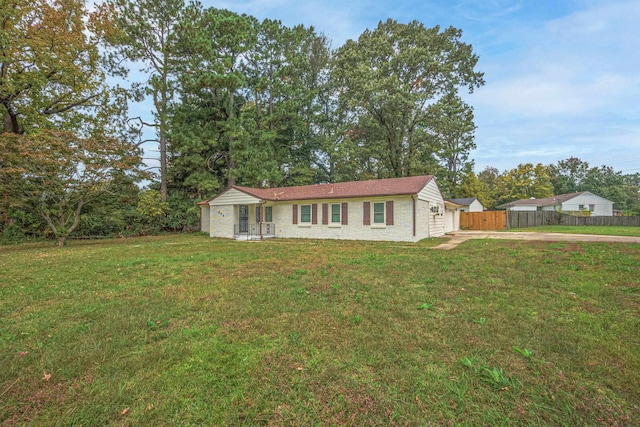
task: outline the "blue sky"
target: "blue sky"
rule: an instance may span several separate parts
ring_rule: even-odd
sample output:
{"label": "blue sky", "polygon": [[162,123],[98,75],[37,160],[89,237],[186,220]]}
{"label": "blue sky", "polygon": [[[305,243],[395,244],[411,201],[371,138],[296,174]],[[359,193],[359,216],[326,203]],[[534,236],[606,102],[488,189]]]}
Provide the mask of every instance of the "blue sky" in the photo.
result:
{"label": "blue sky", "polygon": [[373,29],[379,21],[391,18],[403,22],[418,20],[428,27],[452,25],[463,30],[463,40],[471,44],[480,58],[477,69],[485,74],[486,85],[465,98],[475,111],[477,148],[472,154],[478,172],[490,165],[502,171],[527,162],[549,164],[573,156],[589,162],[591,166],[608,165],[626,174],[640,172],[640,0],[406,0],[384,1],[356,0],[238,0],[216,1],[204,0],[203,4],[263,18],[279,19],[286,25],[311,25],[331,39],[335,48],[349,39],[356,39],[366,28]]}

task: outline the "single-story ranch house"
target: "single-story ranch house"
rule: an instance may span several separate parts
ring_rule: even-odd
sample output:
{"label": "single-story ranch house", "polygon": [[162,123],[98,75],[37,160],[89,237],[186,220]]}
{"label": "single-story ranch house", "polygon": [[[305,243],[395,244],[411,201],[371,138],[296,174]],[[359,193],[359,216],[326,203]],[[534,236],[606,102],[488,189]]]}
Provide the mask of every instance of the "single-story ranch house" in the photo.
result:
{"label": "single-story ranch house", "polygon": [[613,216],[613,202],[604,198],[587,191],[573,193],[560,195],[547,198],[537,199],[533,198],[529,199],[523,199],[507,203],[497,206],[497,209],[505,209],[513,211],[534,211],[538,210],[547,211],[560,211],[570,213],[577,213],[588,212],[592,216]]}
{"label": "single-story ranch house", "polygon": [[483,212],[484,208],[483,204],[476,198],[456,198],[454,199],[450,199],[450,201],[461,206],[459,209],[460,212]]}
{"label": "single-story ranch house", "polygon": [[267,237],[403,241],[414,242],[425,238],[439,236],[459,228],[458,205],[444,200],[434,177],[429,175],[411,177],[261,189],[238,186],[232,186],[211,199],[199,203],[201,230],[213,237],[244,239],[261,239]]}

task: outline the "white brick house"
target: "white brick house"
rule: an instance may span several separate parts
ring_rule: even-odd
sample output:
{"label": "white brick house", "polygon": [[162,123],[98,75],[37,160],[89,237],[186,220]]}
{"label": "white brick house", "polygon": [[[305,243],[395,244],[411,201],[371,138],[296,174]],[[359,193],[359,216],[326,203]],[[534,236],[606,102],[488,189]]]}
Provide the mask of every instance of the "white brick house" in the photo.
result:
{"label": "white brick house", "polygon": [[269,237],[401,241],[414,242],[425,238],[440,236],[445,233],[445,214],[453,215],[456,208],[446,205],[433,175],[411,177],[263,189],[233,186],[211,199],[199,203],[201,214],[201,229],[212,237],[235,238],[262,238]]}

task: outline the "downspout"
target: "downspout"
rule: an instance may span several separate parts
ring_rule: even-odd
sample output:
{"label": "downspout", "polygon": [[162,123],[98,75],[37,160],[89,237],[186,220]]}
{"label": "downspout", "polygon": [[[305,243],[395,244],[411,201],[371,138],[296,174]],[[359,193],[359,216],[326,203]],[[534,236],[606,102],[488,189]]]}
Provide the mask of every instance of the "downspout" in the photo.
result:
{"label": "downspout", "polygon": [[259,211],[260,216],[259,227],[260,236],[260,240],[263,240],[262,226],[264,213],[263,212],[263,205],[267,202],[263,200],[259,202],[260,212]]}
{"label": "downspout", "polygon": [[415,195],[411,195],[413,207],[413,237],[417,236],[416,235],[416,202]]}

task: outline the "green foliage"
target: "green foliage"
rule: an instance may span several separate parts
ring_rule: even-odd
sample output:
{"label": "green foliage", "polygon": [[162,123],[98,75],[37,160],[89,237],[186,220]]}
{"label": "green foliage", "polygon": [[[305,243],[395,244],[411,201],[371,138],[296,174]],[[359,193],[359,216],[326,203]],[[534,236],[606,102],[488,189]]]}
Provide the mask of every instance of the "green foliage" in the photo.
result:
{"label": "green foliage", "polygon": [[515,200],[534,198],[543,198],[550,197],[554,195],[548,168],[540,163],[534,166],[531,162],[524,164],[520,164],[515,168],[503,174],[496,178],[496,187],[498,202],[503,203]]}
{"label": "green foliage", "polygon": [[[444,172],[438,175],[439,181],[439,186],[445,195],[452,197],[461,197],[461,185],[465,176],[472,172],[473,162],[469,160],[470,151],[476,148],[474,137],[475,126],[472,108],[467,104],[455,93],[449,93],[427,108],[427,121],[430,125],[430,131],[427,136],[428,141],[435,149],[435,156],[444,168]],[[476,195],[471,197],[481,198]]]}
{"label": "green foliage", "polygon": [[129,144],[116,138],[100,135],[87,138],[79,137],[69,132],[51,131],[43,131],[27,135],[5,134],[0,139],[0,150],[5,156],[5,166],[0,173],[0,182],[7,193],[13,198],[20,199],[44,219],[61,247],[65,243],[65,239],[77,228],[85,205],[100,198],[124,174],[136,175],[140,161],[138,150]]}
{"label": "green foliage", "polygon": [[163,220],[162,225],[163,229],[169,231],[196,231],[199,227],[199,216],[200,212],[198,207],[193,199],[188,197],[184,192],[177,190],[170,190],[167,202],[167,213]]}
{"label": "green foliage", "polygon": [[527,359],[531,359],[533,355],[533,352],[530,350],[526,348],[522,349],[517,346],[513,346],[514,351],[521,355]]}
{"label": "green foliage", "polygon": [[[460,88],[467,88],[470,92],[483,84],[482,73],[474,71],[478,58],[472,51],[471,46],[460,41],[461,31],[452,27],[441,31],[439,27],[427,28],[416,20],[404,25],[389,19],[373,30],[366,30],[356,41],[350,40],[336,52],[333,75],[340,89],[341,107],[351,112],[357,121],[356,133],[364,145],[373,150],[373,157],[377,163],[378,175],[400,177],[424,173],[433,167],[434,154],[440,150],[442,158],[449,160],[456,157],[448,149],[462,143],[462,147],[469,147],[469,133],[474,127],[472,122],[468,124],[470,110],[460,102],[456,92]],[[459,134],[455,135],[450,123],[459,119],[466,125],[458,129]],[[445,108],[426,109],[429,104],[439,105]],[[439,136],[439,141],[432,141],[434,133]],[[450,171],[458,165],[454,162]]]}
{"label": "green foliage", "polygon": [[478,199],[486,209],[491,209],[495,207],[495,200],[493,197],[491,189],[488,183],[480,180],[473,171],[470,170],[463,172],[461,185],[459,190],[455,195],[456,197],[463,198],[469,198],[473,197]]}
{"label": "green foliage", "polygon": [[145,223],[152,223],[156,221],[160,218],[166,215],[170,205],[166,202],[163,202],[159,191],[152,189],[147,189],[139,194],[138,201],[136,208],[137,213],[140,215]]}
{"label": "green foliage", "polygon": [[15,223],[3,228],[0,237],[0,243],[5,244],[14,244],[23,242],[28,239],[25,234],[21,225],[16,223]]}
{"label": "green foliage", "polygon": [[497,390],[504,391],[508,391],[510,386],[511,388],[514,383],[512,379],[506,376],[501,368],[493,367],[494,368],[483,367],[482,372],[482,376],[485,381],[489,383]]}
{"label": "green foliage", "polygon": [[300,26],[287,28],[278,21],[266,20],[259,22],[253,18],[237,15],[227,11],[210,8],[199,12],[198,19],[182,27],[180,47],[189,53],[187,65],[181,72],[181,104],[175,107],[171,140],[172,174],[188,193],[200,198],[236,182],[247,186],[308,184],[319,180],[315,160],[316,138],[310,133],[314,126],[320,75],[327,66],[329,53],[326,39],[315,34],[314,30]]}
{"label": "green foliage", "polygon": [[554,187],[554,194],[558,195],[571,193],[581,191],[581,185],[584,180],[589,169],[589,164],[575,157],[571,157],[565,160],[561,160],[554,164],[548,166],[552,184]]}
{"label": "green foliage", "polygon": [[427,309],[425,310],[430,310],[433,306],[433,304],[431,303],[422,303],[417,306],[417,309],[422,310]]}

